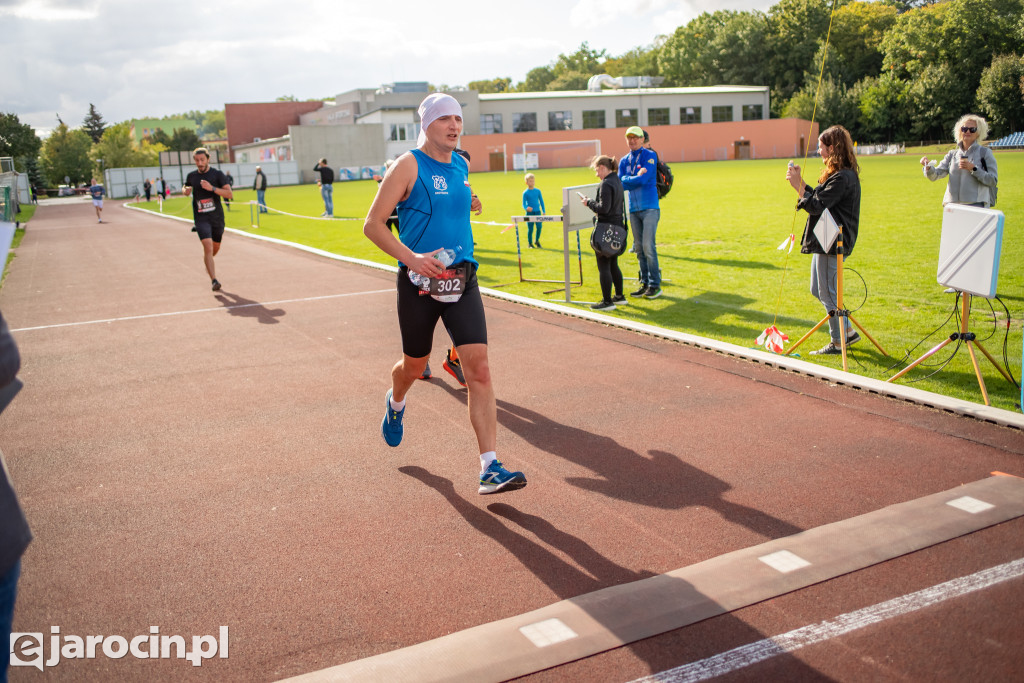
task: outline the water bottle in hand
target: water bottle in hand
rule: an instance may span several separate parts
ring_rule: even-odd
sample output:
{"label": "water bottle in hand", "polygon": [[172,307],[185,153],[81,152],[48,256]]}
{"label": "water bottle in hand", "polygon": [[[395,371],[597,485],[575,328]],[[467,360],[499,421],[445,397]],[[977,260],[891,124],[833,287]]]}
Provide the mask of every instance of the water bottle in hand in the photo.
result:
{"label": "water bottle in hand", "polygon": [[[429,277],[423,276],[409,269],[408,273],[410,281],[424,292],[429,291]],[[442,263],[442,266],[446,268],[453,263],[456,257],[456,252],[451,249],[444,249],[433,256]]]}

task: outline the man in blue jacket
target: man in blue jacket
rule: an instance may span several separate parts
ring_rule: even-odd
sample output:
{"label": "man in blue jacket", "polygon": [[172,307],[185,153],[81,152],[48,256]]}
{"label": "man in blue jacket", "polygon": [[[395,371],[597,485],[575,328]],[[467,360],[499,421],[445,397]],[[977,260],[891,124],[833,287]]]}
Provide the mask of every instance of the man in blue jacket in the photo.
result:
{"label": "man in blue jacket", "polygon": [[630,152],[620,160],[618,174],[628,197],[630,222],[640,271],[640,286],[636,291],[630,293],[630,297],[656,298],[662,294],[661,277],[655,243],[657,226],[660,218],[660,207],[657,189],[657,155],[652,151],[643,147],[645,133],[639,126],[631,126],[625,133]]}

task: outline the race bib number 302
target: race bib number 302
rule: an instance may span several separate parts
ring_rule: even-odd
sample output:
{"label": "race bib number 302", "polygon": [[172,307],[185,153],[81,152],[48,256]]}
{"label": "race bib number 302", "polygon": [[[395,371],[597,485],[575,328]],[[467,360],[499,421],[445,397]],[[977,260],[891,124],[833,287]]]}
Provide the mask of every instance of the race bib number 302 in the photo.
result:
{"label": "race bib number 302", "polygon": [[468,279],[468,269],[464,263],[454,267],[448,268],[437,277],[430,279],[430,296],[439,302],[452,303],[458,301],[465,290]]}

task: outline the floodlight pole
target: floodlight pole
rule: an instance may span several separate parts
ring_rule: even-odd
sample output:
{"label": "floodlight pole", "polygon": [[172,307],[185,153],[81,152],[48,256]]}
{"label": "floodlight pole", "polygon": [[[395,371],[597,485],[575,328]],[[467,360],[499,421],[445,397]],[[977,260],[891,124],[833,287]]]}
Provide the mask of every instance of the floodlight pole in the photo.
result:
{"label": "floodlight pole", "polygon": [[862,325],[851,316],[849,311],[844,306],[843,283],[843,257],[842,226],[841,225],[837,243],[837,308],[829,311],[826,316],[792,346],[784,355],[790,355],[807,339],[832,317],[839,316],[841,342],[842,366],[844,371],[848,370],[846,341],[848,328],[850,321],[874,344],[883,355],[888,355],[880,345],[867,331]]}
{"label": "floodlight pole", "polygon": [[961,324],[959,332],[951,334],[949,338],[934,347],[898,373],[886,381],[891,382],[901,377],[946,346],[954,341],[963,341],[967,347],[978,383],[986,406],[990,405],[986,386],[980,370],[973,346],[977,346],[993,365],[1010,383],[1015,385],[1014,381],[987,350],[977,340],[974,333],[969,331],[969,319],[972,297],[971,293],[961,292],[957,294],[962,295],[961,306]]}

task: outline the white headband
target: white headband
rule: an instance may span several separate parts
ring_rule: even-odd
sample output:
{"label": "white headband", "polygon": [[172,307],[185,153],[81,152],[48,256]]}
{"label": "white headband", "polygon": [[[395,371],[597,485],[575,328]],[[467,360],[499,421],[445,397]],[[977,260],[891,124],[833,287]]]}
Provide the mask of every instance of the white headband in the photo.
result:
{"label": "white headband", "polygon": [[462,117],[462,110],[460,104],[452,96],[442,93],[432,93],[426,97],[420,105],[418,111],[421,121],[421,129],[417,141],[417,145],[422,147],[426,140],[425,131],[430,124],[442,117],[452,115]]}

